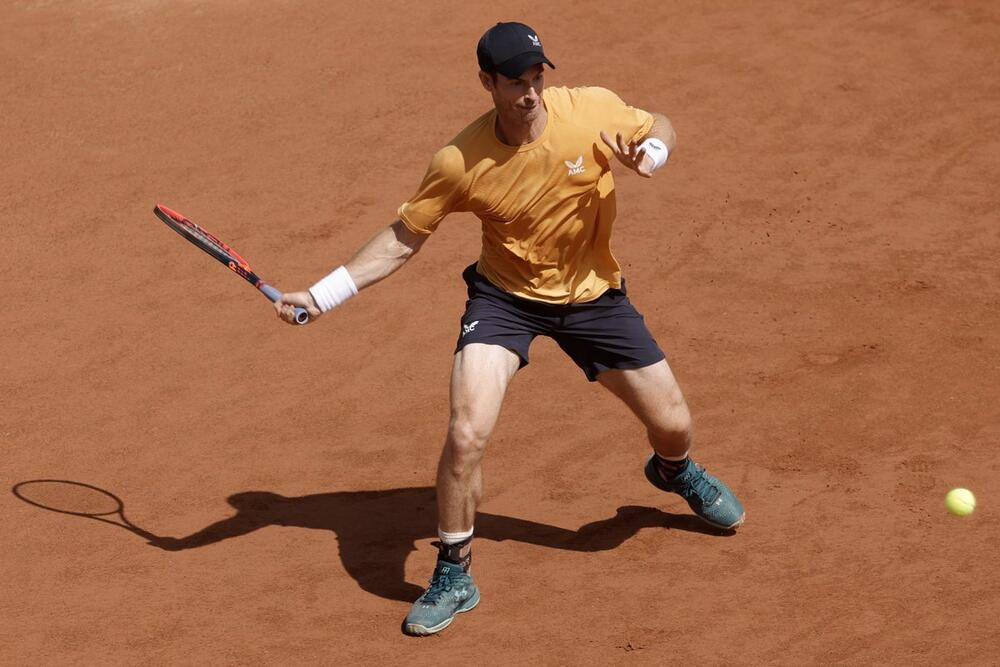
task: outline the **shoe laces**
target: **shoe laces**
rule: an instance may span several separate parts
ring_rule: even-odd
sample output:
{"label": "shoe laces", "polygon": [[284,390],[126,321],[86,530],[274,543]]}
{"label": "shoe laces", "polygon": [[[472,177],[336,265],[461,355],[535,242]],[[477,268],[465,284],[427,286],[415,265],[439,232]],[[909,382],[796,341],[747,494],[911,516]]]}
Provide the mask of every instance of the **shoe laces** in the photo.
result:
{"label": "shoe laces", "polygon": [[685,498],[696,497],[702,502],[703,506],[709,506],[713,504],[721,494],[721,491],[704,472],[704,469],[699,466],[695,465],[694,470],[691,474],[682,476],[674,480],[678,492]]}
{"label": "shoe laces", "polygon": [[429,587],[422,597],[424,604],[436,604],[444,595],[452,590],[454,586],[451,576],[448,574],[436,574],[431,579]]}

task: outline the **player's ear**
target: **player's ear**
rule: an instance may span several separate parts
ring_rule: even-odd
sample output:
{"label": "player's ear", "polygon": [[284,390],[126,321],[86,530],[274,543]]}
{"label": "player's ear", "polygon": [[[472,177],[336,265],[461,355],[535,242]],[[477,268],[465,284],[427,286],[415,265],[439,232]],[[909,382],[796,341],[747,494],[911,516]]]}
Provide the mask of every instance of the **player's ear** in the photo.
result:
{"label": "player's ear", "polygon": [[492,93],[495,85],[495,74],[491,74],[481,70],[478,72],[481,83],[486,90]]}

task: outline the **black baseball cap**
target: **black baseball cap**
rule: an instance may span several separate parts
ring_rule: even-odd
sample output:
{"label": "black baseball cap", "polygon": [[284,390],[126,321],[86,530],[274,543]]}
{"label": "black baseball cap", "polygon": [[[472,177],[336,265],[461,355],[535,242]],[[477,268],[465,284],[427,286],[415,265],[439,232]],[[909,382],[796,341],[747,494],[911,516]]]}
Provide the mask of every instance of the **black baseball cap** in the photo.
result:
{"label": "black baseball cap", "polygon": [[554,69],[555,67],[546,57],[536,32],[525,24],[514,22],[505,23],[501,22],[490,28],[481,38],[477,47],[477,56],[480,68],[487,73],[498,72],[509,78],[518,78],[529,68],[542,62]]}

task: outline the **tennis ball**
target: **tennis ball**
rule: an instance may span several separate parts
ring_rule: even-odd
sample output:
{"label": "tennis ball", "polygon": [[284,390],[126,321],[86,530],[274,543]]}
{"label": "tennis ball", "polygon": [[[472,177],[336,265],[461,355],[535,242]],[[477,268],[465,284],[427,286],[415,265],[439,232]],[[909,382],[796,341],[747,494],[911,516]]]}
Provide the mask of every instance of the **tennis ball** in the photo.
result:
{"label": "tennis ball", "polygon": [[965,516],[970,514],[974,511],[976,503],[975,497],[972,492],[967,489],[961,488],[955,488],[948,492],[945,499],[945,505],[948,511],[957,516]]}

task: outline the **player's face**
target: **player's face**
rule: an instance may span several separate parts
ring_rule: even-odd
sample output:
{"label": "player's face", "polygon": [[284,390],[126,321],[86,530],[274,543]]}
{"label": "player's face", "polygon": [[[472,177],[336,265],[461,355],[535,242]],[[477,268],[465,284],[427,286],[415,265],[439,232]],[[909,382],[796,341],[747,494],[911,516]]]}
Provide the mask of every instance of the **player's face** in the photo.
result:
{"label": "player's face", "polygon": [[538,117],[542,109],[542,92],[544,85],[544,65],[538,64],[527,70],[518,78],[513,79],[497,73],[494,78],[484,73],[479,74],[484,86],[491,94],[498,113],[506,120],[525,124],[529,124]]}

